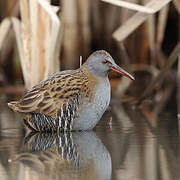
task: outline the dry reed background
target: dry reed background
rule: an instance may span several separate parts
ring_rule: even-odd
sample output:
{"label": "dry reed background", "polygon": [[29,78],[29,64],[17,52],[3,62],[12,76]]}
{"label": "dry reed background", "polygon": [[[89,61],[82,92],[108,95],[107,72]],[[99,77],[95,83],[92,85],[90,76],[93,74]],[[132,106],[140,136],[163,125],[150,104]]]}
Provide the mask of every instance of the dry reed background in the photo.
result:
{"label": "dry reed background", "polygon": [[[104,49],[110,52],[119,64],[135,74],[137,80],[132,86],[131,82],[123,78],[120,82],[114,81],[117,86],[113,86],[114,94],[121,96],[124,95],[130,85],[133,87],[129,91],[129,95],[133,96],[133,90],[137,100],[138,93],[138,103],[142,102],[145,98],[153,92],[159,89],[164,82],[171,82],[174,77],[171,72],[174,72],[173,66],[177,60],[180,52],[179,31],[180,0],[133,0],[129,1],[115,0],[55,0],[52,1],[48,0],[8,0],[4,2],[0,1],[0,9],[3,9],[0,13],[1,20],[0,29],[0,77],[1,85],[7,93],[8,90],[7,85],[12,84],[21,78],[21,70],[26,88],[26,90],[60,69],[70,69],[79,67],[79,57],[82,56],[84,61],[92,51],[99,49]],[[150,74],[150,79],[142,81],[142,73]],[[177,79],[179,79],[180,69],[178,64],[177,69]],[[141,78],[138,77],[139,72]],[[12,88],[10,91],[16,90]]]}

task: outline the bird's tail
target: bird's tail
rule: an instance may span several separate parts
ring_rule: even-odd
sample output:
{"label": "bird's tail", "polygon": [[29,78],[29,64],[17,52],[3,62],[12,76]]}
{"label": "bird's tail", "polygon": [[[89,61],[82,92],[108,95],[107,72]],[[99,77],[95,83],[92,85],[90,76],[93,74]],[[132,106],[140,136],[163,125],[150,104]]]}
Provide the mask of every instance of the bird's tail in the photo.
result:
{"label": "bird's tail", "polygon": [[17,105],[19,103],[16,101],[12,101],[14,102],[9,102],[8,105],[13,111],[18,112],[18,108],[19,109]]}

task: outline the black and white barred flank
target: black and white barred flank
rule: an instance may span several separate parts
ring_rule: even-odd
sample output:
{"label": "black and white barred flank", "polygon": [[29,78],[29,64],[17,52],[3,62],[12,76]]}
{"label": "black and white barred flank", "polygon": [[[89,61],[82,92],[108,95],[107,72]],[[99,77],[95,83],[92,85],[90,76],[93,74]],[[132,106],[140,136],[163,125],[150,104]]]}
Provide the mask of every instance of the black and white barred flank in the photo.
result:
{"label": "black and white barred flank", "polygon": [[71,131],[72,129],[73,121],[77,116],[77,112],[79,105],[79,99],[77,95],[76,98],[75,98],[63,105],[58,114],[58,116],[57,118],[51,117],[51,116],[39,113],[31,113],[31,117],[27,120],[29,121],[27,123],[25,119],[23,123],[31,129],[42,132],[46,132],[65,131]]}

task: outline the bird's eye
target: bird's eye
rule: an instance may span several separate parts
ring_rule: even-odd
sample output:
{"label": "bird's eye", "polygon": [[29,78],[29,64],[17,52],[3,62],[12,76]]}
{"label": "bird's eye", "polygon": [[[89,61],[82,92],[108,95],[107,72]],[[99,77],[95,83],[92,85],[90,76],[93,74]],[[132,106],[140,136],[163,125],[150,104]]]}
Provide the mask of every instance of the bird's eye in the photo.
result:
{"label": "bird's eye", "polygon": [[105,64],[109,61],[106,60],[103,60],[102,63]]}

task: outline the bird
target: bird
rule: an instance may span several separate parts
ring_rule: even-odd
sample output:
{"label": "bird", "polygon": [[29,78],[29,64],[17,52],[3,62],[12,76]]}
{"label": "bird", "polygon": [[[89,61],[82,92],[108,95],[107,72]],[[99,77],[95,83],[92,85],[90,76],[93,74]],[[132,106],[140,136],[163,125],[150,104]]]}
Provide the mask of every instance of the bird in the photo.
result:
{"label": "bird", "polygon": [[8,103],[9,107],[16,112],[23,114],[23,119],[25,127],[31,131],[49,132],[60,131],[77,131],[90,130],[94,128],[101,118],[104,113],[108,107],[110,102],[111,93],[111,89],[109,80],[108,76],[109,72],[116,72],[132,80],[136,79],[129,73],[116,64],[113,58],[107,51],[103,50],[97,50],[90,55],[85,62],[81,67],[75,70],[67,70],[58,72],[52,75],[47,79],[42,81],[38,84],[34,86],[28,91],[24,95],[19,101],[13,101]]}

